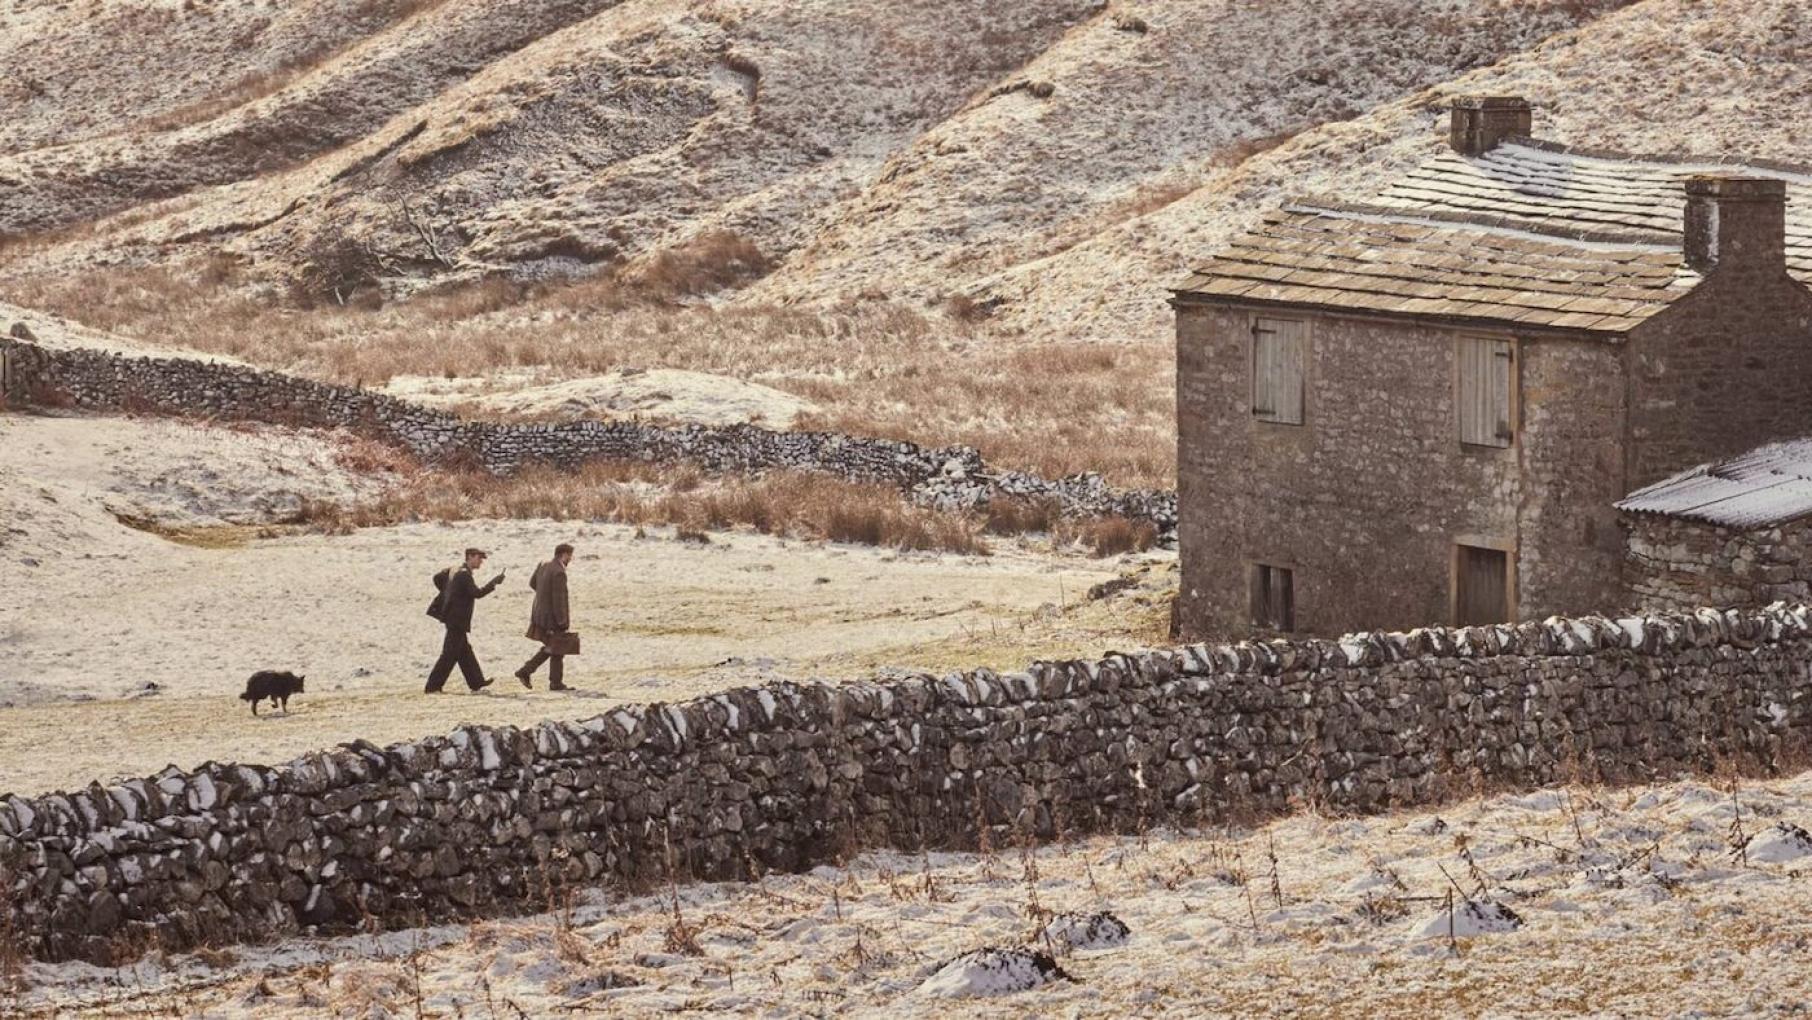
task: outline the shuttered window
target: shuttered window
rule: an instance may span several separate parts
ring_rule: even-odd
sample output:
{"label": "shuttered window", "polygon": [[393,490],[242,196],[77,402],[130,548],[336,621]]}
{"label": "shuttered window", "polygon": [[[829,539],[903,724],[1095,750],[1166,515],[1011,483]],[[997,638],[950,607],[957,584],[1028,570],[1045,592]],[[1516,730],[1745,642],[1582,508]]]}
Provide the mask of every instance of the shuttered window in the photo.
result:
{"label": "shuttered window", "polygon": [[1463,444],[1492,447],[1509,447],[1515,439],[1513,409],[1514,354],[1512,345],[1506,341],[1463,337],[1459,342],[1459,379],[1460,439]]}
{"label": "shuttered window", "polygon": [[1254,564],[1251,582],[1251,614],[1254,625],[1267,630],[1289,631],[1294,629],[1293,571],[1288,568],[1259,564]]}
{"label": "shuttered window", "polygon": [[1304,419],[1305,370],[1307,349],[1307,326],[1303,321],[1259,318],[1254,324],[1253,357],[1252,414],[1260,421],[1302,425]]}

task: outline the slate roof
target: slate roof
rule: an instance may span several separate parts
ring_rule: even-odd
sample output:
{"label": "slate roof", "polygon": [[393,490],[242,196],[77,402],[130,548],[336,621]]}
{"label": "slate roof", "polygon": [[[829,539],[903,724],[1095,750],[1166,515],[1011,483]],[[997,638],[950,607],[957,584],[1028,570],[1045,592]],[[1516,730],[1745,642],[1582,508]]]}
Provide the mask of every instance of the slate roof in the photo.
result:
{"label": "slate roof", "polygon": [[1788,271],[1812,283],[1812,173],[1776,164],[1681,157],[1662,159],[1587,153],[1527,140],[1499,145],[1480,157],[1446,153],[1429,160],[1364,206],[1308,198],[1292,201],[1207,261],[1180,289],[1179,296],[1305,305],[1502,323],[1620,335],[1690,291],[1700,277],[1682,264],[1683,179],[1697,174],[1736,174],[1782,178],[1788,189]]}
{"label": "slate roof", "polygon": [[1634,492],[1616,505],[1620,510],[1677,517],[1745,530],[1775,525],[1812,514],[1812,437],[1766,445],[1727,460],[1701,465]]}
{"label": "slate roof", "polygon": [[1539,141],[1503,144],[1474,158],[1448,153],[1437,156],[1389,186],[1378,202],[1408,210],[1498,214],[1541,230],[1591,229],[1634,230],[1664,233],[1677,250],[1682,229],[1684,178],[1696,175],[1739,175],[1780,178],[1787,184],[1786,257],[1790,274],[1812,285],[1812,170],[1781,163],[1718,157],[1640,157],[1581,150]]}

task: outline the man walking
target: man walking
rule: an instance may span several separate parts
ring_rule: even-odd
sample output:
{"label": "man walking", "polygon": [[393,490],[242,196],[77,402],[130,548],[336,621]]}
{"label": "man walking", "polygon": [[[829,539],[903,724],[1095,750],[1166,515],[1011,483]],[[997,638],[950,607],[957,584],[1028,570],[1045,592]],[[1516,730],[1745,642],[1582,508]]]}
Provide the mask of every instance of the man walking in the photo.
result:
{"label": "man walking", "polygon": [[576,635],[571,634],[567,577],[566,572],[573,556],[573,545],[562,543],[555,547],[554,558],[538,565],[529,582],[535,594],[527,637],[543,643],[541,649],[514,674],[525,688],[532,688],[531,676],[544,662],[549,664],[549,689],[557,691],[570,689],[563,683],[563,659],[576,642]]}
{"label": "man walking", "polygon": [[486,679],[471,647],[469,637],[476,600],[490,594],[505,578],[501,571],[481,588],[472,574],[486,560],[487,554],[481,549],[469,548],[465,550],[463,565],[455,569],[450,568],[435,575],[434,581],[440,592],[427,612],[445,625],[445,635],[442,650],[428,677],[424,693],[440,693],[454,666],[458,666],[467,685],[473,692],[488,686],[493,682]]}

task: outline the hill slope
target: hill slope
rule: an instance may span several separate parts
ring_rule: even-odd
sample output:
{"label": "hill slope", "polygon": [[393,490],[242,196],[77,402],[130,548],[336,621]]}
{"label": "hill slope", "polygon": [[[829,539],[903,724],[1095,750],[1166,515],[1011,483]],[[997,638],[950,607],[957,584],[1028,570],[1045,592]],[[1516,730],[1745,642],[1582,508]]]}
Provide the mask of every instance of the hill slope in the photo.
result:
{"label": "hill slope", "polygon": [[[1445,104],[1456,93],[1520,93],[1535,101],[1537,134],[1577,144],[1654,152],[1697,150],[1812,162],[1804,115],[1812,109],[1810,0],[1435,0],[1112,0],[924,0],[881,7],[828,0],[523,4],[494,0],[369,4],[310,0],[321,42],[250,0],[219,0],[204,32],[192,12],[130,21],[148,39],[170,40],[169,95],[152,84],[123,41],[77,27],[90,8],[29,7],[0,17],[44,35],[39,47],[0,44],[0,82],[12,83],[68,49],[76,74],[40,92],[5,136],[17,151],[0,159],[0,231],[26,236],[0,248],[0,301],[44,309],[157,346],[188,346],[348,382],[524,368],[541,383],[633,367],[705,371],[782,389],[821,409],[800,425],[979,446],[992,461],[1053,475],[1093,468],[1126,485],[1166,485],[1174,469],[1167,291],[1198,258],[1293,193],[1360,198],[1442,147]],[[123,0],[108,11],[166,9],[168,0]],[[441,294],[372,306],[432,286]],[[98,66],[120,67],[115,96]]]}
{"label": "hill slope", "polygon": [[[0,158],[0,234],[73,234],[32,262],[147,261],[226,248],[278,275],[331,256],[344,284],[509,271],[531,275],[641,258],[708,239],[773,276],[745,299],[793,301],[883,295],[933,303],[1093,239],[1214,179],[1217,169],[1303,128],[1343,118],[1502,58],[1618,5],[1615,0],[1339,0],[1335,3],[1052,0],[930,0],[888,5],[758,0],[687,4],[668,0],[365,2],[318,0],[280,15],[247,0],[183,7],[141,0],[104,9],[35,8],[14,16],[44,41],[0,50],[0,78],[29,98]],[[39,81],[48,55],[77,69],[67,80]],[[146,40],[169,41],[167,60],[146,60]]]}

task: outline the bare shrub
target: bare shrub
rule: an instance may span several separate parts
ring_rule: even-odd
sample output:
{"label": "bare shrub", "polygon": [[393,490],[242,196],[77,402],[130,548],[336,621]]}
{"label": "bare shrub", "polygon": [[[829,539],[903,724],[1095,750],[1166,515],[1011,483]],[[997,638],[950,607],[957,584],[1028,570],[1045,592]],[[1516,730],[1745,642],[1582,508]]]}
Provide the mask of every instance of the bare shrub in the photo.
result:
{"label": "bare shrub", "polygon": [[375,296],[381,301],[381,295],[377,289],[382,273],[381,259],[366,245],[342,233],[325,233],[317,236],[305,251],[305,260],[292,285],[292,298],[305,308],[329,300],[342,307],[362,297],[369,301]]}

